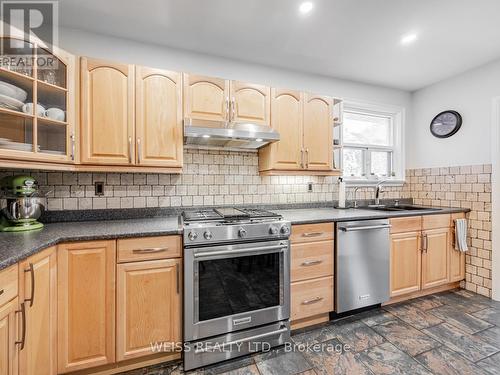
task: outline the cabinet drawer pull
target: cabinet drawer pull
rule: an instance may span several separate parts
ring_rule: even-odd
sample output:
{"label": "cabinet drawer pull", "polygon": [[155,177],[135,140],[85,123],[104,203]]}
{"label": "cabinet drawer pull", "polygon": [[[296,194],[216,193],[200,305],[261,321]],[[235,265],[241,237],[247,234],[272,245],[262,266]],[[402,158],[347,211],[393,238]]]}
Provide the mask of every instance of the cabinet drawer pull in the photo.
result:
{"label": "cabinet drawer pull", "polygon": [[35,277],[33,265],[31,262],[29,265],[29,268],[24,270],[25,273],[30,272],[31,278],[31,289],[30,298],[27,298],[23,301],[28,302],[31,304],[29,305],[31,308],[34,302],[35,290]]}
{"label": "cabinet drawer pull", "polygon": [[168,250],[168,247],[163,247],[161,248],[153,248],[135,249],[134,248],[133,253],[141,254],[148,253],[156,253],[163,252]]}
{"label": "cabinet drawer pull", "polygon": [[16,345],[20,345],[20,350],[23,350],[25,345],[26,333],[26,317],[25,304],[21,302],[20,309],[15,311],[17,313],[21,313],[22,318],[21,319],[22,329],[21,340],[15,342]]}
{"label": "cabinet drawer pull", "polygon": [[301,303],[304,305],[308,305],[316,303],[321,301],[325,298],[317,296],[319,297],[316,297],[312,299],[308,300],[305,300]]}
{"label": "cabinet drawer pull", "polygon": [[2,295],[4,293],[4,289],[1,289],[0,291],[0,295]]}
{"label": "cabinet drawer pull", "polygon": [[311,261],[306,261],[301,264],[301,266],[311,266],[320,264],[324,261],[320,260],[309,260]]}
{"label": "cabinet drawer pull", "polygon": [[316,237],[320,236],[324,234],[323,232],[311,232],[307,233],[303,233],[302,236],[305,237]]}

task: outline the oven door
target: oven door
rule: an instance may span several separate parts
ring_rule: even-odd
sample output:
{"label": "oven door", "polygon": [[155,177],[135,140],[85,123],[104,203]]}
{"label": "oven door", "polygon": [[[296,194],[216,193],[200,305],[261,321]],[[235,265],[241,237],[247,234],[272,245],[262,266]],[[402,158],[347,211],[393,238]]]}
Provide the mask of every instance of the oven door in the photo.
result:
{"label": "oven door", "polygon": [[289,240],[272,241],[193,248],[185,248],[184,260],[185,268],[184,329],[185,341],[195,340],[288,319],[290,312],[290,274]]}

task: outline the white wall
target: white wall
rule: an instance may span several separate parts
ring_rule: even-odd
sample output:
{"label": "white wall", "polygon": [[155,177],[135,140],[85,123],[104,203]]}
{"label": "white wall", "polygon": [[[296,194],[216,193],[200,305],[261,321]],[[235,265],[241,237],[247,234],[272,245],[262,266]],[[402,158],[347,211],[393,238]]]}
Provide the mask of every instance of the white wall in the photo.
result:
{"label": "white wall", "polygon": [[[490,145],[491,129],[491,108],[492,98],[500,95],[500,60],[491,63],[417,91],[412,94],[412,117],[409,125],[406,130],[407,168],[440,167],[491,163],[491,149]],[[463,125],[459,132],[450,138],[444,139],[435,138],[429,131],[429,125],[435,115],[444,110],[449,109],[457,110],[463,116]]]}
{"label": "white wall", "polygon": [[383,104],[390,104],[410,108],[411,94],[405,91],[309,74],[240,61],[221,58],[157,45],[140,43],[124,39],[95,34],[73,29],[64,28],[59,33],[60,46],[72,53],[111,60],[179,71],[210,75],[265,84],[271,86],[301,90],[344,98]]}

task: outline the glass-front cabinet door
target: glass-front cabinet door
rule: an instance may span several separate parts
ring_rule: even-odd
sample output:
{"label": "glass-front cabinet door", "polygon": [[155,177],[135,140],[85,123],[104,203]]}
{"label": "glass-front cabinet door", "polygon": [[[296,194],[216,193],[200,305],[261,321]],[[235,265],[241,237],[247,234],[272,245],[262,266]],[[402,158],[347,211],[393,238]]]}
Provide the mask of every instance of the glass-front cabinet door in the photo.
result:
{"label": "glass-front cabinet door", "polygon": [[54,47],[54,51],[49,51],[47,48],[8,38],[2,38],[2,61],[0,67],[0,158],[2,159],[68,163],[74,160],[75,152],[74,137],[75,115],[75,57]]}

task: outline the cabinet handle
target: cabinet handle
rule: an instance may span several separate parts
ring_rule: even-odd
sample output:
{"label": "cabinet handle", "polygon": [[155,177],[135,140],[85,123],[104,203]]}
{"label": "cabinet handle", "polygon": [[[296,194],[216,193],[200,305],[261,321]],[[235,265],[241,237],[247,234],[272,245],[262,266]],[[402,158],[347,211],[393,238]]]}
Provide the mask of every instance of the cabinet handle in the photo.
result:
{"label": "cabinet handle", "polygon": [[132,161],[132,156],[133,152],[132,145],[132,137],[129,137],[128,142],[129,140],[129,162],[131,165]]}
{"label": "cabinet handle", "polygon": [[142,147],[141,143],[141,139],[139,137],[137,140],[137,156],[138,164],[142,163],[141,162]]}
{"label": "cabinet handle", "polygon": [[423,248],[424,252],[426,252],[427,254],[428,246],[428,239],[427,235],[424,235],[423,238]]}
{"label": "cabinet handle", "polygon": [[451,241],[452,249],[455,249],[456,243],[456,233],[454,229],[451,234]]}
{"label": "cabinet handle", "polygon": [[180,276],[179,265],[177,262],[175,266],[176,268],[176,272],[177,288],[177,294],[181,293],[180,292]]}
{"label": "cabinet handle", "polygon": [[236,106],[235,99],[236,98],[232,97],[231,102],[231,117],[230,121],[234,121],[235,117],[235,108]]}
{"label": "cabinet handle", "polygon": [[74,161],[75,159],[75,137],[73,133],[70,138],[71,140],[71,160]]}
{"label": "cabinet handle", "polygon": [[22,331],[21,340],[19,341],[15,341],[15,345],[20,345],[20,350],[23,350],[25,345],[26,331],[26,317],[25,304],[21,302],[20,309],[21,310],[16,310],[15,313],[21,313],[22,319]]}
{"label": "cabinet handle", "polygon": [[306,232],[301,235],[304,237],[317,237],[323,235],[323,232]]}
{"label": "cabinet handle", "polygon": [[140,254],[149,253],[157,253],[166,251],[170,248],[166,247],[162,247],[164,248],[153,248],[135,249],[131,251],[134,253]]}
{"label": "cabinet handle", "polygon": [[2,295],[4,293],[4,289],[1,289],[0,291],[0,295]]}
{"label": "cabinet handle", "polygon": [[316,303],[321,301],[325,298],[317,296],[319,297],[316,297],[312,299],[308,300],[305,300],[301,303],[304,305],[308,305]]}
{"label": "cabinet handle", "polygon": [[309,150],[308,147],[305,151],[306,155],[305,168],[308,169],[309,167]]}
{"label": "cabinet handle", "polygon": [[31,308],[34,302],[35,288],[35,279],[34,268],[32,263],[29,263],[29,268],[24,270],[25,274],[29,272],[31,276],[31,289],[30,298],[28,298],[23,301],[28,302],[31,304],[29,305]]}
{"label": "cabinet handle", "polygon": [[230,102],[229,97],[226,97],[225,102],[225,119],[226,121],[230,121],[229,114],[230,116]]}
{"label": "cabinet handle", "polygon": [[301,149],[301,168],[304,169],[304,149]]}
{"label": "cabinet handle", "polygon": [[311,266],[320,264],[324,261],[320,260],[313,260],[309,261],[306,261],[301,264],[303,266]]}

